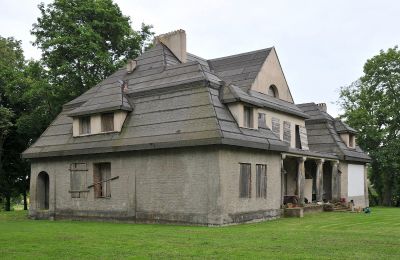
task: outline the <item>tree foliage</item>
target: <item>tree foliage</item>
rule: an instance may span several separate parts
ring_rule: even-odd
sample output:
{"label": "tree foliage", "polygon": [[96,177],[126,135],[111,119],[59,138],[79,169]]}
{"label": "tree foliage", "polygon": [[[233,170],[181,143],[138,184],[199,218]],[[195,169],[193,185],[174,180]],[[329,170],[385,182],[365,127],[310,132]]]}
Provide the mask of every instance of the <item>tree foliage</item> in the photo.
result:
{"label": "tree foliage", "polygon": [[357,138],[359,146],[370,153],[372,158],[370,179],[379,195],[381,203],[385,205],[400,205],[400,95],[400,51],[397,46],[380,53],[367,61],[364,66],[364,74],[360,79],[349,86],[341,88],[339,102],[344,111],[343,116],[352,127],[356,128],[360,132]]}
{"label": "tree foliage", "polygon": [[21,46],[21,42],[11,38],[4,38],[0,36],[0,199],[6,198],[6,209],[9,210],[11,196],[22,194],[26,197],[26,192],[29,188],[29,163],[21,158],[21,153],[35,141],[60,111],[63,104],[79,95],[115,71],[130,58],[134,58],[149,46],[152,37],[151,26],[143,24],[140,31],[136,31],[131,28],[131,22],[129,17],[123,15],[118,6],[111,0],[56,0],[52,3],[47,5],[42,3],[38,7],[41,13],[31,32],[36,38],[33,44],[43,52],[40,61],[25,60]]}
{"label": "tree foliage", "polygon": [[136,57],[143,49],[152,35],[150,26],[142,24],[142,28],[139,32],[132,30],[130,18],[123,15],[118,6],[111,0],[56,0],[47,6],[43,3],[38,6],[41,13],[31,32],[36,38],[33,44],[42,50],[42,61],[48,71],[49,81],[53,89],[61,99],[60,104],[77,96],[108,76],[121,66],[127,59]]}

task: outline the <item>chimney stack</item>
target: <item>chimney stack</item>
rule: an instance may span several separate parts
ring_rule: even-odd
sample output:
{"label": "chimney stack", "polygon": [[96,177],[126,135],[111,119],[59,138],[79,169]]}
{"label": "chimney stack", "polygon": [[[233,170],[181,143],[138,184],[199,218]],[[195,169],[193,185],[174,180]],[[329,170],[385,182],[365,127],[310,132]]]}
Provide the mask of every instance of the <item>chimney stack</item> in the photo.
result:
{"label": "chimney stack", "polygon": [[321,111],[326,112],[327,112],[327,107],[326,103],[321,103],[317,104],[318,107]]}
{"label": "chimney stack", "polygon": [[157,43],[161,43],[165,45],[183,64],[187,61],[186,44],[186,34],[184,30],[180,29],[178,30],[163,34],[155,37],[154,43],[157,44]]}
{"label": "chimney stack", "polygon": [[127,72],[128,74],[132,73],[135,69],[137,65],[137,61],[135,60],[128,60],[127,65]]}

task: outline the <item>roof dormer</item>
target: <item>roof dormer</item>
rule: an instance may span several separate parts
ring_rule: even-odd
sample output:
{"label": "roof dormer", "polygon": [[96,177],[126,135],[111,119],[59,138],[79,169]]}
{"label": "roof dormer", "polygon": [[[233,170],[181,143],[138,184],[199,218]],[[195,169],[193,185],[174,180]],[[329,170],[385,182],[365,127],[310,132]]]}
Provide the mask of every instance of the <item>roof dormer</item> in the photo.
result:
{"label": "roof dormer", "polygon": [[73,118],[73,137],[106,133],[119,132],[121,131],[122,127],[128,113],[133,110],[124,92],[127,87],[127,83],[122,81],[117,81],[117,82],[100,86],[96,93],[83,103],[68,113],[68,116]]}

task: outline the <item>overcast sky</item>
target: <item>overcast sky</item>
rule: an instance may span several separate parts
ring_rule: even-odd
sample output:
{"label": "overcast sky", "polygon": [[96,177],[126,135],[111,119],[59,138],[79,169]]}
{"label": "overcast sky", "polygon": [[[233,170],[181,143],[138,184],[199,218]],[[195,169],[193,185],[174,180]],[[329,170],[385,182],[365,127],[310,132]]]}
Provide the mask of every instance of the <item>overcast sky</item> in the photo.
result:
{"label": "overcast sky", "polygon": [[[400,44],[400,1],[392,0],[351,0],[327,1],[323,0],[305,1],[300,0],[258,1],[236,1],[202,0],[188,1],[142,0],[136,1],[116,0],[123,13],[131,17],[135,29],[139,28],[142,22],[154,25],[154,31],[158,34],[178,29],[186,30],[188,51],[204,58],[213,58],[275,46],[287,80],[296,103],[313,102],[326,102],[330,113],[336,117],[340,109],[334,104],[338,98],[339,86],[348,85],[362,75],[362,67],[366,60],[382,50]],[[41,53],[31,45],[32,38],[30,31],[39,14],[37,4],[41,2],[47,3],[52,1],[22,0],[18,1],[0,0],[0,36],[5,37],[12,36],[22,41],[26,57],[38,59]]]}

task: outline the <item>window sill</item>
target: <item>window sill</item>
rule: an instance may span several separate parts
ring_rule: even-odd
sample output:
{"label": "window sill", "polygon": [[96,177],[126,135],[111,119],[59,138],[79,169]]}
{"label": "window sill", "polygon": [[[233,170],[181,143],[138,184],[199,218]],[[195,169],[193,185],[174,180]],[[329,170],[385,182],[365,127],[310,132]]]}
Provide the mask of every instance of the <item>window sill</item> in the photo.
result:
{"label": "window sill", "polygon": [[97,197],[94,199],[111,199],[111,197]]}
{"label": "window sill", "polygon": [[242,128],[252,130],[258,130],[258,128],[257,128],[252,127],[254,128],[250,127],[241,126],[243,127],[239,127]]}
{"label": "window sill", "polygon": [[97,133],[85,134],[74,136],[73,136],[74,138],[85,137],[98,135],[111,134],[116,133],[120,133],[120,131],[108,131],[106,132],[101,132]]}

